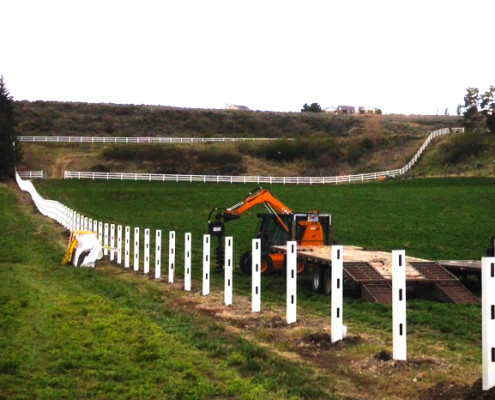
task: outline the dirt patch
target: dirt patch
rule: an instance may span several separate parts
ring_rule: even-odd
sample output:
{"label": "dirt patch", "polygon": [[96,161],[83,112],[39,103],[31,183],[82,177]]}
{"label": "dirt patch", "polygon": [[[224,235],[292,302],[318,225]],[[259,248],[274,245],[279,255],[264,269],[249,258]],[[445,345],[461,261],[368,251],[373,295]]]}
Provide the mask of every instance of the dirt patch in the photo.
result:
{"label": "dirt patch", "polygon": [[363,339],[359,336],[349,336],[342,340],[332,343],[331,339],[331,335],[324,333],[312,333],[305,336],[299,340],[299,344],[303,344],[308,346],[312,346],[323,350],[340,349],[350,346],[358,344],[363,342]]}
{"label": "dirt patch", "polygon": [[374,358],[379,361],[389,361],[393,358],[391,353],[385,350],[383,350],[378,353],[374,355]]}
{"label": "dirt patch", "polygon": [[466,397],[463,399],[468,400],[495,400],[495,387],[487,391],[483,391],[482,388],[482,379],[478,379],[472,386],[469,390]]}
{"label": "dirt patch", "polygon": [[[469,389],[468,385],[458,385],[451,383],[439,383],[434,386],[426,390],[422,398],[426,400],[464,400],[468,398],[469,393]],[[474,397],[471,399],[478,399],[478,397]]]}

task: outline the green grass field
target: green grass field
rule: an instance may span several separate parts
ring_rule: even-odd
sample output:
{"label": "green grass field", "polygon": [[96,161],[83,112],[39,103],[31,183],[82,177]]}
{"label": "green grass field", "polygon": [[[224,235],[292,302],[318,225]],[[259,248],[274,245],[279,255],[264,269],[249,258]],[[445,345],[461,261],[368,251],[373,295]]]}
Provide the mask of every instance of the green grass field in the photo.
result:
{"label": "green grass field", "polygon": [[[312,357],[299,359],[298,340],[310,333],[319,332],[329,324],[329,299],[310,292],[307,278],[301,277],[298,296],[300,323],[296,329],[280,331],[260,327],[252,331],[243,324],[232,327],[230,320],[198,312],[188,301],[208,302],[199,296],[199,282],[194,280],[192,295],[104,263],[94,270],[60,267],[66,236],[30,207],[19,203],[13,189],[1,186],[0,275],[0,352],[0,398],[212,398],[327,398],[359,395],[363,398],[426,398],[425,391],[439,383],[465,387],[480,376],[481,321],[479,305],[452,305],[420,300],[408,301],[408,348],[411,359],[435,358],[433,366],[419,362],[390,370],[374,361],[373,355],[383,349],[391,350],[391,308],[346,296],[344,308],[344,320],[351,334],[360,336],[360,344],[324,353],[315,348]],[[427,179],[341,186],[311,187],[275,186],[270,190],[295,211],[319,210],[333,214],[335,238],[340,243],[387,250],[405,247],[407,254],[433,259],[481,258],[493,233],[495,179]],[[211,208],[231,206],[241,200],[252,187],[237,185],[168,184],[139,182],[46,181],[34,183],[44,198],[56,199],[89,217],[108,222],[154,229],[176,230],[178,239],[177,255],[181,255],[184,232],[193,232],[193,270],[199,278],[201,237],[207,230],[207,216]],[[262,318],[283,317],[284,287],[281,276],[263,277]],[[247,248],[256,230],[255,210],[226,226],[228,233],[234,236],[235,259]],[[234,302],[248,308],[250,280],[237,269],[234,278]],[[221,293],[222,276],[214,275],[212,293]],[[423,379],[413,388],[408,384],[419,372]]]}
{"label": "green grass field", "polygon": [[[339,243],[386,250],[405,249],[407,254],[430,259],[480,259],[495,232],[493,224],[495,210],[492,206],[495,200],[495,179],[485,178],[451,178],[443,179],[400,180],[378,183],[332,186],[274,186],[270,188],[274,194],[294,211],[317,210],[333,214],[335,238]],[[37,183],[38,190],[48,198],[56,199],[90,217],[120,224],[176,231],[179,238],[186,232],[192,232],[194,239],[200,244],[202,234],[207,233],[207,219],[209,211],[216,207],[229,207],[242,200],[253,187],[244,185],[164,183],[75,180],[71,181],[52,180]],[[249,240],[255,235],[257,223],[256,213],[265,211],[262,207],[249,212],[239,220],[227,224],[227,234],[233,234],[238,252],[249,246]]]}
{"label": "green grass field", "polygon": [[[275,195],[296,211],[317,210],[333,213],[335,238],[339,243],[357,245],[381,250],[405,249],[407,254],[430,259],[478,259],[482,257],[493,233],[495,211],[491,205],[495,200],[495,179],[426,179],[337,186],[275,186],[271,188]],[[228,207],[241,200],[253,188],[242,185],[219,185],[134,182],[48,181],[38,184],[40,191],[50,198],[55,198],[89,216],[111,222],[151,228],[177,231],[178,277],[182,272],[180,267],[185,232],[193,232],[193,276],[200,277],[202,235],[207,232],[207,215],[214,206]],[[443,335],[451,335],[452,345],[473,343],[473,334],[479,334],[477,306],[457,306],[455,320],[451,319],[451,306],[417,300],[410,308],[411,327],[414,331],[416,320],[420,331],[425,324],[431,337],[438,338]],[[370,305],[349,297],[348,302],[357,306],[349,309],[354,321],[366,328],[389,329],[390,309],[377,304]],[[250,240],[255,236],[257,220],[256,212],[264,212],[263,208],[249,212],[238,220],[227,224],[227,233],[234,236],[234,260],[238,260],[242,253],[250,247]],[[327,300],[322,296],[311,293],[309,289],[309,277],[300,277],[300,304],[317,313],[326,312]],[[279,275],[264,278],[264,300],[280,303],[284,301],[284,285]],[[236,269],[236,289],[247,294],[250,288],[250,279]],[[221,284],[222,276],[213,276],[215,283]],[[446,314],[450,317],[437,318],[437,314]],[[478,358],[474,350],[471,357]],[[112,219],[104,219],[111,214]]]}
{"label": "green grass field", "polygon": [[324,382],[307,367],[283,359],[225,329],[222,325],[195,313],[182,312],[154,283],[134,275],[119,273],[115,268],[79,269],[60,267],[60,255],[64,250],[60,230],[54,230],[52,223],[31,212],[30,208],[19,205],[12,190],[0,185],[0,213],[2,250],[0,257],[0,399],[90,399],[142,399],[165,398],[178,399],[235,398],[249,399],[332,398],[332,382]]}

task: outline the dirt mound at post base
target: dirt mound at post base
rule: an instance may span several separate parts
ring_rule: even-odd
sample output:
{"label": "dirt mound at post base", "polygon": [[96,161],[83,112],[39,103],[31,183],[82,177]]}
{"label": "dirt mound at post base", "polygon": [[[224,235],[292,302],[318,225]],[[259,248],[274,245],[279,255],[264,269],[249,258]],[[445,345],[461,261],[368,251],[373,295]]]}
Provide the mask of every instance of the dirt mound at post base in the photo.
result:
{"label": "dirt mound at post base", "polygon": [[495,387],[487,391],[483,391],[482,388],[482,379],[478,379],[472,386],[467,397],[464,398],[467,400],[495,400]]}

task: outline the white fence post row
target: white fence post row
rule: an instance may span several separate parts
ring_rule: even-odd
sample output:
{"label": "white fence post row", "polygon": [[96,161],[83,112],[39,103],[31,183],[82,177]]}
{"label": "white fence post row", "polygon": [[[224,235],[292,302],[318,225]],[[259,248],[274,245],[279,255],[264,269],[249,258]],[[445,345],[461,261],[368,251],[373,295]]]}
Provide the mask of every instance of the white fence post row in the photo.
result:
{"label": "white fence post row", "polygon": [[115,246],[115,224],[111,224],[110,227],[110,261],[114,261],[115,254],[114,250]]}
{"label": "white fence post row", "polygon": [[185,263],[184,274],[184,290],[187,291],[191,291],[191,233],[185,233],[184,259]]}
{"label": "white fence post row", "polygon": [[87,229],[88,231],[93,232],[93,222],[92,218],[89,218],[88,220],[88,224]]}
{"label": "white fence post row", "polygon": [[150,229],[146,228],[144,231],[144,272],[145,274],[149,274],[150,259]]}
{"label": "white fence post row", "polygon": [[406,265],[405,250],[392,250],[392,300],[393,322],[393,358],[396,360],[406,360],[407,358],[406,320]]}
{"label": "white fence post row", "polygon": [[120,265],[122,264],[122,225],[118,225],[117,232],[117,264]]}
{"label": "white fence post row", "polygon": [[297,249],[297,241],[287,241],[286,272],[286,291],[287,295],[286,306],[286,316],[287,324],[291,324],[296,322],[297,318]]}
{"label": "white fence post row", "polygon": [[253,239],[252,242],[252,266],[251,264],[252,272],[252,312],[260,312],[261,306],[261,243],[261,239]]}
{"label": "white fence post row", "polygon": [[110,224],[106,223],[104,225],[104,256],[107,256],[108,254],[109,236],[109,225]]}
{"label": "white fence post row", "polygon": [[155,239],[155,279],[157,279],[161,278],[161,230],[156,230]]}
{"label": "white fence post row", "polygon": [[89,230],[88,227],[89,220],[88,222],[88,217],[84,217],[84,225],[83,229],[84,231],[88,231]]}
{"label": "white fence post row", "polygon": [[139,227],[135,227],[134,232],[134,271],[139,271]]}
{"label": "white fence post row", "polygon": [[124,268],[130,268],[130,226],[126,226],[125,229],[125,241],[124,260]]}
{"label": "white fence post row", "polygon": [[225,249],[224,272],[224,299],[225,305],[232,305],[233,272],[232,260],[233,256],[233,237],[229,236],[230,237],[225,237]]}
{"label": "white fence post row", "polygon": [[103,224],[100,220],[98,223],[98,237],[100,245],[103,246]]}
{"label": "white fence post row", "polygon": [[95,218],[95,220],[93,220],[93,232],[97,234],[98,236],[98,222]]}
{"label": "white fence post row", "polygon": [[483,390],[486,391],[495,386],[495,257],[484,257],[482,260],[482,349],[483,371]]}
{"label": "white fence post row", "polygon": [[175,231],[170,231],[169,234],[169,267],[168,280],[169,284],[174,282],[175,268]]}
{"label": "white fence post row", "polygon": [[81,216],[78,212],[77,214],[76,225],[76,230],[80,230],[81,228]]}
{"label": "white fence post row", "polygon": [[203,237],[203,270],[202,293],[203,296],[207,296],[210,292],[210,242],[211,238],[209,234],[205,234]]}
{"label": "white fence post row", "polygon": [[339,246],[334,245],[332,248],[332,260],[331,269],[332,275],[331,308],[331,342],[334,343],[344,338],[343,322],[343,246],[339,245]]}

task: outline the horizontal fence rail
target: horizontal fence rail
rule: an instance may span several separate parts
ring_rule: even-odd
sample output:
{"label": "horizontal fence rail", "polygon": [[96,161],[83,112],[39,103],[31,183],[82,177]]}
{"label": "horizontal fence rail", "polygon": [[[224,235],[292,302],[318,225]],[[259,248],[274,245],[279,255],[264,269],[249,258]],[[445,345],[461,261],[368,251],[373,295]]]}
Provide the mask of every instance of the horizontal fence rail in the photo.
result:
{"label": "horizontal fence rail", "polygon": [[157,144],[192,143],[232,142],[253,141],[266,141],[289,140],[295,140],[292,138],[285,139],[281,138],[269,138],[265,137],[261,138],[233,137],[105,137],[75,136],[18,136],[18,140],[21,142],[59,143],[93,143],[134,144],[148,144],[153,143]]}
{"label": "horizontal fence rail", "polygon": [[192,175],[170,174],[131,173],[105,172],[91,172],[69,171],[64,171],[64,179],[122,180],[145,181],[166,181],[185,182],[238,183],[275,184],[333,184],[359,182],[395,177],[406,173],[413,167],[432,140],[438,137],[452,133],[460,133],[464,132],[464,128],[446,128],[431,132],[420,148],[410,161],[403,168],[361,174],[326,177],[284,177],[262,176],[234,176],[212,175]]}
{"label": "horizontal fence rail", "polygon": [[17,171],[18,174],[20,178],[27,179],[45,179],[46,177],[45,172],[42,170],[38,171]]}

